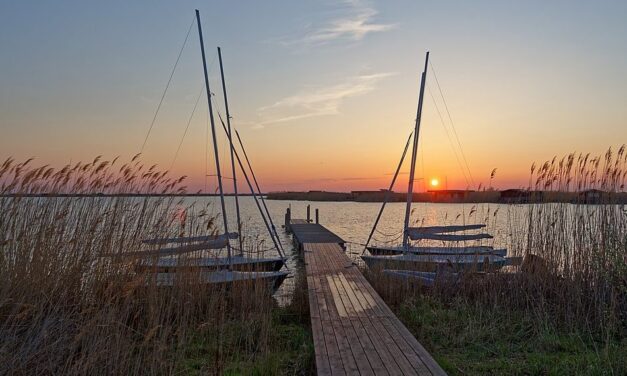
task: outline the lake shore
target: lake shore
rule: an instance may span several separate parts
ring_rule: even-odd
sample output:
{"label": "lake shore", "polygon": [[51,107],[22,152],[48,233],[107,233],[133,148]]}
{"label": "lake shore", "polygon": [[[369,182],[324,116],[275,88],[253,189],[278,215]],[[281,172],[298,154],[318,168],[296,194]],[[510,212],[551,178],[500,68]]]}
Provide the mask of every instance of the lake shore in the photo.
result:
{"label": "lake shore", "polygon": [[[532,191],[514,190],[465,191],[461,190],[441,190],[413,194],[412,202],[455,203],[566,203],[589,204],[627,204],[627,192],[603,192],[592,198],[581,192]],[[382,202],[386,200],[386,191],[364,191],[342,192],[318,191],[283,191],[281,192],[270,192],[265,196],[269,200],[305,201],[332,202]],[[387,202],[405,202],[408,194],[404,192],[390,192],[387,198]]]}

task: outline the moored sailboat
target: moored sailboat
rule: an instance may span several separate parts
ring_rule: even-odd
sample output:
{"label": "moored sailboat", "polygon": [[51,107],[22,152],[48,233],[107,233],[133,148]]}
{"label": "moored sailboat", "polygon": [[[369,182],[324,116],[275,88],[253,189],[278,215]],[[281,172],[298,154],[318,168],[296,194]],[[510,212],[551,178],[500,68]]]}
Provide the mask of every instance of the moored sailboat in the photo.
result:
{"label": "moored sailboat", "polygon": [[436,255],[460,255],[467,254],[471,255],[476,254],[490,254],[505,257],[507,254],[507,249],[496,249],[491,246],[411,246],[406,250],[401,246],[374,246],[368,246],[367,249],[371,255],[395,255],[404,253],[415,254],[422,254],[427,255],[431,254]]}
{"label": "moored sailboat", "polygon": [[[485,224],[472,224],[440,226],[409,227],[410,219],[417,152],[429,57],[429,52],[426,52],[425,65],[421,77],[419,97],[413,140],[404,223],[402,235],[402,245],[396,246],[373,246],[369,245],[378,224],[403,162],[412,136],[408,139],[397,169],[364,248],[364,254],[367,249],[371,255],[362,254],[362,258],[370,268],[382,270],[386,268],[433,271],[446,267],[456,270],[493,270],[505,265],[506,261],[504,257],[507,251],[486,246],[466,246],[465,242],[492,239],[492,235],[485,233],[467,233],[467,231],[479,230],[485,228]],[[416,246],[410,241],[437,241],[444,242],[445,246]],[[458,244],[464,242],[462,246],[453,246],[449,244]]]}
{"label": "moored sailboat", "polygon": [[197,273],[182,273],[162,272],[152,273],[147,275],[148,283],[154,283],[160,287],[172,287],[178,284],[209,285],[215,287],[249,286],[250,287],[259,286],[272,292],[276,291],[287,277],[288,273],[280,271],[270,272],[246,272],[226,270],[218,271],[200,271]]}
{"label": "moored sailboat", "polygon": [[457,272],[462,271],[495,271],[501,268],[508,263],[505,257],[487,254],[480,255],[466,254],[432,255],[410,254],[404,254],[383,256],[385,255],[372,256],[363,254],[362,258],[368,267],[372,269],[395,269],[425,271],[433,272],[444,269]]}
{"label": "moored sailboat", "polygon": [[[274,292],[290,273],[281,270],[285,264],[285,259],[276,230],[273,234],[267,219],[258,202],[257,197],[233,145],[221,52],[220,47],[218,50],[223,90],[227,115],[228,128],[223,125],[229,144],[233,177],[238,231],[234,233],[229,231],[220,164],[211,93],[209,82],[202,30],[199,11],[196,9],[196,15],[203,69],[214,155],[224,234],[216,235],[145,240],[145,244],[166,244],[177,243],[186,245],[158,249],[133,252],[133,256],[157,256],[152,258],[144,258],[135,264],[137,271],[149,272],[148,281],[156,282],[160,286],[170,286],[183,279],[189,282],[205,285],[229,285],[252,282],[265,284]],[[268,258],[244,257],[243,248],[234,156],[236,156],[242,172],[247,182],[279,256]],[[208,257],[204,255],[197,257],[183,257],[184,254],[209,249],[226,249],[226,256]],[[233,249],[230,240],[239,239],[239,255],[233,255]]]}

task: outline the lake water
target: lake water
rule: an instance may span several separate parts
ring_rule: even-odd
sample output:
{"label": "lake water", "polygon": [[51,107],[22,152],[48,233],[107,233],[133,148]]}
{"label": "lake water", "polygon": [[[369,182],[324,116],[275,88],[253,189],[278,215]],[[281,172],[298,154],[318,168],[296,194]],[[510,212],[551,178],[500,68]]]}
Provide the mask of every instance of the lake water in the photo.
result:
{"label": "lake water", "polygon": [[[286,209],[291,206],[292,218],[306,218],[306,206],[311,204],[311,218],[315,220],[315,209],[319,208],[319,220],[321,224],[347,241],[347,254],[358,262],[371,229],[382,203],[342,202],[322,202],[265,200],[280,237],[288,258],[288,265],[293,271],[296,265],[297,256],[293,250],[291,237],[282,227]],[[489,245],[499,248],[507,248],[510,255],[518,253],[525,235],[517,225],[523,224],[527,206],[489,203],[478,204],[413,203],[411,219],[412,226],[446,225],[483,223],[487,224],[485,231],[493,235],[493,239],[467,243],[466,245]],[[386,241],[396,245],[400,244],[406,203],[387,203],[371,244],[384,244]],[[252,197],[240,197],[240,210],[244,227],[242,234],[264,240],[267,245],[263,248],[271,248],[272,243],[256,205]],[[186,204],[196,203],[200,206],[210,205],[213,214],[220,214],[220,201],[218,197],[187,198]],[[233,197],[225,197],[230,231],[234,231],[236,214],[235,209],[235,201]],[[287,280],[284,286],[278,293],[288,295],[293,285],[293,280]],[[265,255],[276,254],[275,250],[271,250]],[[423,245],[436,245],[436,242],[420,244]]]}
{"label": "lake water", "polygon": [[[294,262],[291,237],[287,235],[282,227],[286,209],[291,206],[292,218],[306,218],[306,207],[311,204],[311,218],[315,220],[315,208],[319,209],[319,222],[348,242],[347,247],[349,255],[357,260],[362,251],[382,203],[342,202],[321,202],[265,200],[292,266]],[[469,242],[465,245],[489,245],[500,248],[508,248],[511,254],[517,252],[522,236],[513,222],[522,223],[526,212],[525,205],[486,204],[413,203],[412,208],[411,222],[413,226],[418,226],[486,223],[488,232],[495,238],[478,242]],[[371,244],[400,243],[406,203],[387,203]],[[255,203],[253,197],[240,197],[240,209],[245,227],[242,232],[246,235],[264,239],[267,244],[266,248],[270,248],[271,241]],[[218,197],[195,198],[188,198],[188,203],[195,201],[203,206],[209,203],[215,215],[220,213],[220,202]],[[227,212],[229,213],[230,231],[234,231],[236,214],[234,197],[226,197]],[[420,243],[425,246],[430,243]]]}

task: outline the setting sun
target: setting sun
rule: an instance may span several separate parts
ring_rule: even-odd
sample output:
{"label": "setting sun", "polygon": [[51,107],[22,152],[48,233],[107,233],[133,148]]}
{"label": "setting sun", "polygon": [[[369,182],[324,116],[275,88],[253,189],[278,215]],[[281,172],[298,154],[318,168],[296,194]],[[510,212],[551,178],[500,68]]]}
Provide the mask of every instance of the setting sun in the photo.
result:
{"label": "setting sun", "polygon": [[432,187],[437,187],[439,184],[439,180],[435,178],[431,179],[430,183]]}

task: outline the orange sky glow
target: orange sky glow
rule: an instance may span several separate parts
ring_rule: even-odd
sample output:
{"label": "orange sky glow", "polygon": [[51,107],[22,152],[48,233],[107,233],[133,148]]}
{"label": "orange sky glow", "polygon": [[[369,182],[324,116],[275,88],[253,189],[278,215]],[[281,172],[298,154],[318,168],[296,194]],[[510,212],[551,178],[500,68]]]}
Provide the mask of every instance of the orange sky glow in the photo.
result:
{"label": "orange sky glow", "polygon": [[[627,25],[622,18],[626,5],[619,2],[574,2],[566,8],[554,2],[478,2],[474,3],[352,1],[339,4],[328,2],[300,2],[264,7],[242,7],[229,1],[200,4],[216,115],[225,113],[215,48],[222,46],[233,127],[240,132],[263,191],[314,190],[342,191],[387,189],[414,124],[424,53],[431,52],[416,168],[415,190],[440,189],[516,188],[528,186],[531,164],[577,152],[598,154],[627,142],[627,74]],[[118,7],[105,3],[81,7],[62,2],[34,7],[26,2],[7,2],[0,6],[0,70],[3,74],[0,83],[0,159],[35,157],[38,163],[59,166],[71,162],[92,160],[96,155],[129,160],[139,151],[150,129],[142,159],[146,165],[156,164],[176,176],[187,175],[188,191],[215,191],[215,170],[197,36],[191,32],[154,125],[150,126],[193,15],[197,2],[174,2],[151,6]],[[219,128],[219,153],[224,176],[231,177],[226,138]],[[394,190],[406,192],[410,158],[409,153]],[[26,30],[15,22],[28,18],[36,19],[37,30]],[[248,190],[240,175],[240,191]]]}

